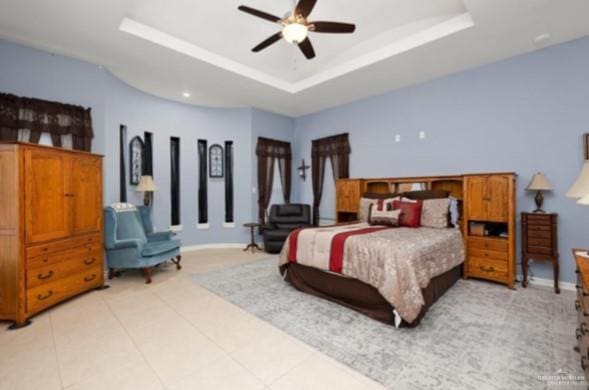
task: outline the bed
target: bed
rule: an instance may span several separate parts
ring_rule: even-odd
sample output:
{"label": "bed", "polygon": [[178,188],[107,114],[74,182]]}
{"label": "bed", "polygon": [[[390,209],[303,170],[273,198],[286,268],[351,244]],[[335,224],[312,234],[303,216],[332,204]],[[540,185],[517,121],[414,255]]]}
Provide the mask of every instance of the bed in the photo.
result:
{"label": "bed", "polygon": [[376,320],[397,326],[413,327],[418,325],[431,305],[447,291],[461,276],[461,266],[465,259],[464,243],[460,229],[419,227],[420,228],[372,226],[367,223],[351,223],[341,225],[297,230],[290,234],[280,255],[280,271],[285,280],[301,291],[335,302],[364,314]]}

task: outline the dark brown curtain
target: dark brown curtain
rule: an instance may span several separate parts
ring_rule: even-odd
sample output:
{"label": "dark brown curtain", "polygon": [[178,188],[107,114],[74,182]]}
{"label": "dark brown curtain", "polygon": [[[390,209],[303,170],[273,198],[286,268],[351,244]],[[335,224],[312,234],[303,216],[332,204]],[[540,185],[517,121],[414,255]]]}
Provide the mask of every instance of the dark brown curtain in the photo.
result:
{"label": "dark brown curtain", "polygon": [[290,203],[291,183],[291,175],[292,153],[290,143],[261,137],[257,140],[256,153],[258,160],[258,194],[259,222],[265,224],[266,211],[268,207],[272,193],[273,178],[274,172],[274,162],[278,160],[280,175],[285,203]]}
{"label": "dark brown curtain", "polygon": [[38,143],[42,132],[50,133],[54,146],[61,147],[61,135],[71,135],[74,149],[87,151],[91,151],[91,146],[93,135],[91,115],[91,109],[78,106],[30,98],[20,97],[10,94],[0,93],[0,140],[17,142],[19,130],[30,130],[29,142]]}
{"label": "dark brown curtain", "polygon": [[312,183],[314,199],[313,200],[313,222],[316,227],[319,223],[320,215],[319,210],[323,189],[325,170],[325,165],[328,158],[331,161],[334,181],[341,178],[349,178],[349,154],[352,152],[349,144],[349,135],[345,133],[312,141]]}

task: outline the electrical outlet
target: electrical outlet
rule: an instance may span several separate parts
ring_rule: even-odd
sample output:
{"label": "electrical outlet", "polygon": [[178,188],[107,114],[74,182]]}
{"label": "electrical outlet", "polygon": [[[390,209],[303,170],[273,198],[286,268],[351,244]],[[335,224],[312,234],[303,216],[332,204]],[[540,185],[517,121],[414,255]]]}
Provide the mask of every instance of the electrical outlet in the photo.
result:
{"label": "electrical outlet", "polygon": [[424,131],[420,131],[419,134],[419,139],[423,140],[424,139],[426,138],[426,133]]}
{"label": "electrical outlet", "polygon": [[395,134],[395,142],[399,143],[400,141],[401,143],[401,135],[397,134],[396,136]]}

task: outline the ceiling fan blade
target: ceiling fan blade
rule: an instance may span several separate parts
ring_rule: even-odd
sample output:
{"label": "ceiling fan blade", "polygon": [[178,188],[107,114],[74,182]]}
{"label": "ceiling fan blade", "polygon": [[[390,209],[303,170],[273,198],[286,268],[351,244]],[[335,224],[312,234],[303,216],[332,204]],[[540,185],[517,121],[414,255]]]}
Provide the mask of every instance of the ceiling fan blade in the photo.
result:
{"label": "ceiling fan blade", "polygon": [[278,22],[283,19],[276,16],[275,16],[262,11],[257,10],[253,8],[246,6],[242,5],[237,8],[241,11],[258,17],[272,22]]}
{"label": "ceiling fan blade", "polygon": [[278,41],[282,38],[282,32],[278,32],[262,42],[251,50],[254,52],[258,52],[264,49]]}
{"label": "ceiling fan blade", "polygon": [[319,21],[317,22],[313,22],[309,23],[311,31],[319,33],[353,33],[355,30],[355,26],[354,24],[334,22]]}
{"label": "ceiling fan blade", "polygon": [[311,13],[315,5],[317,0],[299,0],[298,4],[296,5],[294,14],[296,15],[300,15],[305,18]]}
{"label": "ceiling fan blade", "polygon": [[311,59],[315,57],[315,52],[311,42],[308,37],[305,40],[298,44],[299,47],[307,59]]}

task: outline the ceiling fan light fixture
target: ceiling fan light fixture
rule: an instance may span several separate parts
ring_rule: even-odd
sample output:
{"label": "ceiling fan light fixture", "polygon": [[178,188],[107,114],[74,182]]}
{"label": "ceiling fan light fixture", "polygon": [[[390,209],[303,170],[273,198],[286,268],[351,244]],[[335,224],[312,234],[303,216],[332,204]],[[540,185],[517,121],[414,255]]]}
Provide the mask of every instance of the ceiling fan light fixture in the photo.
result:
{"label": "ceiling fan light fixture", "polygon": [[286,41],[292,44],[297,44],[303,42],[307,38],[308,32],[308,28],[306,25],[299,23],[291,23],[286,25],[285,25],[282,31],[282,35]]}

